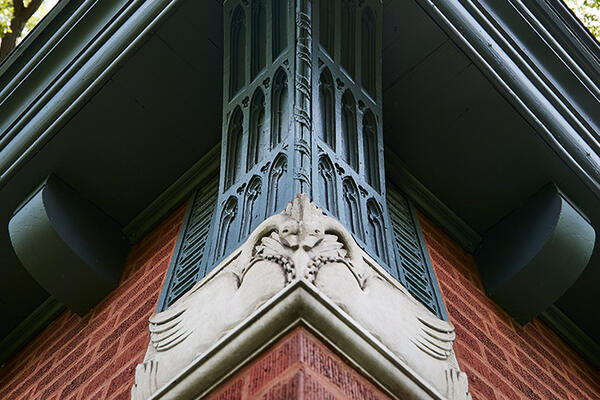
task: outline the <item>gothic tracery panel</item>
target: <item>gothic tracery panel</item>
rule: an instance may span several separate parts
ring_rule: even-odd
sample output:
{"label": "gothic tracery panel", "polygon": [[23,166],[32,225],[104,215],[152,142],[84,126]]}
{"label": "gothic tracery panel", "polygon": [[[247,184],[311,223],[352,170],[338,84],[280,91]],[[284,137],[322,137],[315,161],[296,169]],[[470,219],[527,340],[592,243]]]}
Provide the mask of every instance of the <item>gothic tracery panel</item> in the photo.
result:
{"label": "gothic tracery panel", "polygon": [[230,72],[229,79],[229,97],[231,98],[243,87],[245,80],[245,72],[246,60],[245,56],[246,38],[245,12],[241,6],[237,6],[234,11],[231,19],[230,28],[230,63],[229,68]]}
{"label": "gothic tracery panel", "polygon": [[288,133],[289,125],[289,104],[288,81],[287,75],[283,68],[279,68],[275,74],[273,79],[271,105],[271,149],[276,147]]}
{"label": "gothic tracery panel", "polygon": [[248,171],[261,160],[264,147],[266,144],[264,128],[265,116],[265,98],[262,91],[259,87],[254,94],[250,106],[250,120],[248,146],[247,165],[247,171]]}
{"label": "gothic tracery panel", "polygon": [[227,246],[232,235],[232,226],[237,214],[238,201],[235,196],[231,196],[223,205],[221,215],[218,221],[219,225],[217,239],[216,243],[217,247],[214,262],[226,254]]}
{"label": "gothic tracery panel", "polygon": [[261,70],[266,66],[266,13],[265,0],[253,0],[251,4],[252,10],[251,37],[252,48],[251,51],[251,74],[253,80]]}
{"label": "gothic tracery panel", "polygon": [[227,153],[226,160],[225,181],[224,185],[225,189],[229,188],[235,181],[240,171],[243,140],[243,115],[240,108],[236,107],[230,119],[227,137]]}
{"label": "gothic tracery panel", "polygon": [[332,214],[332,215],[337,216],[337,203],[336,183],[335,170],[332,163],[327,156],[324,155],[320,157],[318,165],[319,183],[319,189],[320,204]]}
{"label": "gothic tracery panel", "polygon": [[272,1],[272,47],[273,61],[277,58],[287,46],[287,27],[288,5],[288,1],[282,1]]}
{"label": "gothic tracery panel", "polygon": [[350,229],[359,239],[364,240],[364,236],[362,226],[362,215],[360,207],[360,197],[358,189],[352,178],[346,177],[343,181],[342,185],[343,187],[343,200],[344,216],[347,224]]}
{"label": "gothic tracery panel", "polygon": [[373,114],[369,109],[364,113],[362,126],[363,134],[363,151],[365,171],[365,176],[368,182],[375,190],[380,191],[379,154],[379,148],[377,130],[377,124]]}
{"label": "gothic tracery panel", "polygon": [[327,68],[324,68],[320,76],[319,97],[320,121],[319,138],[325,143],[335,150],[335,90],[331,74]]}
{"label": "gothic tracery panel", "polygon": [[354,77],[355,69],[355,48],[356,26],[356,0],[341,0],[341,36],[344,40],[341,40],[341,65],[351,77]]}
{"label": "gothic tracery panel", "polygon": [[249,234],[255,226],[260,217],[261,213],[258,209],[258,200],[260,196],[262,187],[262,182],[259,176],[253,176],[247,186],[244,196],[244,200],[242,216],[242,223],[239,238],[241,240]]}
{"label": "gothic tracery panel", "polygon": [[370,198],[367,202],[367,217],[368,221],[367,234],[367,240],[371,247],[375,252],[378,257],[383,259],[387,264],[387,255],[385,249],[385,245],[386,241],[385,236],[385,225],[383,213],[380,206],[374,198]]}
{"label": "gothic tracery panel", "polygon": [[287,157],[283,154],[279,154],[274,161],[269,173],[267,207],[267,215],[271,215],[283,207],[285,200],[285,190],[282,186],[283,177],[287,170]]}
{"label": "gothic tracery panel", "polygon": [[376,26],[374,14],[370,7],[367,6],[363,9],[361,19],[361,82],[364,89],[374,98],[376,94]]}
{"label": "gothic tracery panel", "polygon": [[341,141],[344,160],[356,171],[358,171],[358,143],[356,120],[356,104],[353,95],[348,89],[342,97],[341,112]]}
{"label": "gothic tracery panel", "polygon": [[335,21],[335,2],[328,0],[320,0],[319,19],[319,33],[320,43],[325,51],[326,51],[333,60],[334,57],[334,43]]}

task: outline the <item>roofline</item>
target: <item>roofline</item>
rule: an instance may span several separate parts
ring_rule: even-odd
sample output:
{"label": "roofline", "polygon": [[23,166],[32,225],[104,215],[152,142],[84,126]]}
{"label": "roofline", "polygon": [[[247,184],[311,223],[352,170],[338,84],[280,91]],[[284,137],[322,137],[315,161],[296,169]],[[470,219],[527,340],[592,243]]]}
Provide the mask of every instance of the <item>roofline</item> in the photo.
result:
{"label": "roofline", "polygon": [[[477,65],[497,88],[529,122],[543,139],[600,199],[600,114],[597,107],[600,103],[600,67],[598,46],[581,32],[582,28],[557,0],[537,0],[526,6],[524,0],[511,0],[504,2],[465,0],[416,0]],[[0,106],[9,110],[9,119],[0,120],[0,188],[12,177],[106,81],[116,68],[148,35],[163,17],[182,0],[126,1],[67,0],[46,23],[45,29],[38,29],[33,37],[1,67],[5,73],[0,82],[9,80],[0,93]],[[518,32],[528,36],[529,43],[515,42]],[[30,60],[22,60],[29,49],[40,49]],[[573,44],[575,37],[579,43],[575,51],[564,43]],[[65,65],[55,63],[57,58],[70,61]],[[65,16],[67,5],[73,13]],[[65,23],[56,23],[60,14]],[[540,7],[540,3],[550,4],[552,7]],[[502,20],[490,17],[502,15]],[[39,90],[31,91],[31,84]],[[16,68],[20,60],[23,67]],[[14,75],[6,76],[11,69]],[[47,29],[57,29],[48,34]]]}
{"label": "roofline", "polygon": [[[588,53],[589,57],[586,58],[590,66],[600,73],[600,43],[597,39],[570,8],[567,6],[563,0],[535,0],[539,3],[543,3],[542,7],[544,6],[549,7],[546,12],[552,17],[560,21],[572,36],[573,44],[577,46],[582,53]],[[557,23],[558,27],[561,24]]]}
{"label": "roofline", "polygon": [[[597,62],[593,71],[583,69],[576,61],[582,57],[564,44],[564,31],[542,24],[541,19],[548,21],[548,15],[540,15],[540,9],[530,2],[529,9],[522,0],[510,0],[505,2],[466,0],[416,0],[424,9],[482,71],[490,81],[535,129],[539,135],[594,194],[600,199],[600,88],[600,76]],[[550,29],[562,36],[557,38],[551,34]],[[502,16],[501,20],[491,16]]]}
{"label": "roofline", "polygon": [[[182,0],[127,1],[121,0],[68,0],[64,6],[71,5],[71,14],[60,13],[64,8],[57,11],[53,18],[49,19],[46,27],[50,32],[39,30],[23,49],[11,55],[10,60],[1,66],[4,75],[0,75],[0,106],[5,114],[0,114],[0,188],[4,186],[15,173],[55,135],[58,131],[106,82],[123,61],[134,52],[161,22]],[[38,51],[26,60],[25,53],[34,48]]]}
{"label": "roofline", "polygon": [[47,15],[43,17],[41,21],[36,25],[33,28],[22,40],[8,55],[0,64],[0,76],[14,64],[18,61],[22,53],[26,52],[36,40],[36,39],[46,28],[60,13],[68,4],[77,0],[61,0],[49,11]]}

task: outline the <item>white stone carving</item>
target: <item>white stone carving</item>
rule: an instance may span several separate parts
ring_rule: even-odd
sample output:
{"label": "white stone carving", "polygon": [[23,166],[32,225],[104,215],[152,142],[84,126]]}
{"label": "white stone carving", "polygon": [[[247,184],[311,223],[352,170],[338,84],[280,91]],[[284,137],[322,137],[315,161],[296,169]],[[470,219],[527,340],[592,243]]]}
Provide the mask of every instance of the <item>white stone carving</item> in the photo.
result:
{"label": "white stone carving", "polygon": [[246,242],[170,308],[150,318],[150,341],[144,362],[137,367],[135,384],[132,389],[132,400],[145,400],[183,370],[221,338],[254,313],[262,304],[275,297],[290,283],[301,280],[317,288],[317,293],[330,299],[361,326],[375,337],[407,366],[449,400],[468,400],[467,376],[459,370],[453,350],[454,328],[450,323],[439,319],[411,296],[405,289],[370,258],[356,243],[349,232],[335,219],[325,215],[302,193],[280,214],[268,218],[254,231]]}

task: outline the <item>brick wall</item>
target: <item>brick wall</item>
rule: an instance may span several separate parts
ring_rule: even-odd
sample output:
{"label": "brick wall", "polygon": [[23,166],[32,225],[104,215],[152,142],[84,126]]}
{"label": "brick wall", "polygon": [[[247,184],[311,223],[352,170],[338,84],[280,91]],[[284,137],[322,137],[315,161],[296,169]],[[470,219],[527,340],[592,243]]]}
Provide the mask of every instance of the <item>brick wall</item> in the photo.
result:
{"label": "brick wall", "polygon": [[49,325],[37,338],[18,353],[0,370],[0,399],[18,400],[95,399],[129,399],[134,377],[135,366],[143,359],[149,339],[148,318],[154,311],[182,221],[185,207],[181,207],[130,251],[119,287],[91,311],[82,318],[69,311],[65,312]]}
{"label": "brick wall", "polygon": [[594,369],[572,350],[538,318],[522,328],[486,296],[472,257],[450,239],[436,226],[420,214],[422,228],[450,319],[456,329],[457,338],[455,348],[460,367],[469,375],[470,389],[474,399],[484,400],[505,399],[535,399],[600,400],[600,372]]}
{"label": "brick wall", "polygon": [[[186,208],[182,207],[132,249],[128,257],[120,286],[82,319],[67,310],[33,341],[0,369],[0,399],[21,400],[128,399],[136,365],[142,360],[148,343],[147,321],[155,307]],[[456,328],[457,338],[455,347],[461,368],[469,374],[470,386],[474,399],[541,399],[600,400],[600,373],[591,367],[567,346],[546,326],[537,319],[521,328],[485,295],[473,259],[429,221],[421,216],[422,226],[450,319]],[[257,392],[265,398],[291,398],[286,393],[307,384],[316,390],[308,398],[329,399],[355,397],[333,383],[321,380],[318,367],[298,362],[288,365],[281,379],[271,379]],[[347,368],[345,372],[354,377],[353,385],[362,384],[378,397],[385,398],[366,380]],[[219,389],[210,399],[226,399],[228,392],[238,390],[236,385]],[[242,379],[240,389],[250,384],[252,365],[236,376]],[[317,346],[325,357],[337,360],[326,348]],[[271,352],[260,359],[267,360]]]}
{"label": "brick wall", "polygon": [[344,400],[391,400],[388,396],[381,392],[378,388],[349,365],[316,337],[303,328],[297,328],[268,349],[255,360],[251,362],[210,393],[206,400]]}

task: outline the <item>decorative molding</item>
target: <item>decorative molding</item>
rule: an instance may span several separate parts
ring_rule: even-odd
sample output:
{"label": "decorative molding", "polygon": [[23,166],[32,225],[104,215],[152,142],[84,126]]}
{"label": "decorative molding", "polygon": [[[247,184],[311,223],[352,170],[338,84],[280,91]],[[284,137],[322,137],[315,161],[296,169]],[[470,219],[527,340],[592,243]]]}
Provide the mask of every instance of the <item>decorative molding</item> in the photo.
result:
{"label": "decorative molding", "polygon": [[488,296],[521,324],[525,324],[537,316],[558,300],[581,277],[591,258],[596,238],[595,230],[588,220],[553,183],[546,185],[531,196],[520,206],[504,216],[483,235],[483,240],[473,255],[478,267],[481,279]]}
{"label": "decorative molding", "polygon": [[[17,73],[8,84],[12,90],[0,92],[0,104],[4,102],[8,96],[20,96],[19,113],[12,116],[13,120],[0,122],[0,187],[4,186],[12,176],[58,132],[59,128],[69,120],[74,114],[106,81],[127,57],[138,48],[163,18],[168,15],[182,0],[159,0],[148,3],[140,0],[134,0],[119,8],[110,2],[102,2],[95,0],[87,0],[82,3],[48,41],[48,45],[43,47],[38,57],[34,57],[22,70],[27,72],[27,77]],[[22,87],[29,87],[22,82],[41,68],[50,68],[52,73],[43,77],[40,92],[16,93]],[[61,40],[69,34],[76,35],[83,20],[90,17],[91,8],[99,8],[94,20],[84,22],[96,25],[96,30],[86,26],[86,31],[94,31],[90,34],[86,33],[74,46],[69,40]],[[69,61],[63,66],[41,65],[51,52],[64,52],[63,59]]]}
{"label": "decorative molding", "polygon": [[312,157],[312,114],[313,96],[312,83],[313,55],[312,32],[312,0],[299,0],[296,5],[295,16],[295,63],[294,90],[294,105],[293,109],[295,129],[294,154],[294,173],[293,177],[294,193],[312,193],[313,182],[310,168]]}
{"label": "decorative molding", "polygon": [[394,152],[385,147],[385,155],[387,179],[400,188],[405,195],[426,215],[442,228],[446,233],[466,250],[472,253],[481,241],[481,236],[476,232],[456,214],[440,200],[415,177],[410,173],[405,165]]}
{"label": "decorative molding", "polygon": [[582,330],[567,316],[557,307],[552,305],[538,317],[544,322],[580,354],[591,363],[593,367],[600,369],[600,346]]}
{"label": "decorative molding", "polygon": [[14,214],[8,224],[9,237],[15,253],[26,271],[43,289],[73,311],[82,316],[110,292],[118,286],[124,262],[130,246],[118,224],[90,201],[79,194],[55,175],[50,175],[34,193]]}
{"label": "decorative molding", "polygon": [[50,296],[39,306],[24,320],[4,338],[0,342],[0,366],[36,336],[65,310],[66,307]]}
{"label": "decorative molding", "polygon": [[203,183],[217,175],[220,162],[220,151],[221,145],[220,143],[215,146],[163,192],[123,228],[123,232],[132,243],[139,241],[142,237],[158,224],[162,219],[168,215],[185,200]]}
{"label": "decorative molding", "polygon": [[[238,371],[250,361],[259,355],[288,332],[299,326],[304,326],[348,361],[354,367],[392,397],[403,399],[468,400],[471,396],[466,394],[467,384],[464,373],[454,370],[448,370],[444,375],[444,379],[447,383],[447,390],[442,393],[420,376],[405,362],[396,356],[373,335],[358,325],[338,306],[328,299],[320,295],[313,286],[302,280],[297,280],[286,288],[277,296],[268,301],[235,329],[229,332],[150,397],[153,400],[188,400],[202,398]],[[136,370],[136,378],[141,371]],[[455,393],[460,395],[452,397]],[[149,363],[146,368],[151,368]]]}
{"label": "decorative molding", "polygon": [[[594,111],[586,110],[582,98],[586,96],[596,104],[598,88],[573,61],[570,52],[549,36],[547,30],[521,0],[506,2],[468,0],[463,2],[444,0],[434,2],[430,0],[417,0],[421,5],[479,68],[497,88],[535,129],[541,138],[596,195],[600,198],[600,146],[598,142],[598,124],[592,125],[587,122]],[[541,70],[537,64],[538,57],[544,57],[536,46],[552,51],[555,58],[546,61]],[[512,39],[520,35],[537,35],[535,44],[518,42]],[[503,15],[502,20],[494,21],[492,16]]]}
{"label": "decorative molding", "polygon": [[[459,371],[453,349],[454,329],[451,323],[441,320],[416,300],[390,275],[360,248],[348,231],[334,218],[326,216],[302,193],[280,214],[268,218],[255,229],[248,240],[186,294],[166,310],[150,317],[150,342],[144,361],[136,370],[136,382],[132,389],[132,399],[186,398],[187,394],[199,395],[198,385],[208,385],[211,379],[218,380],[228,374],[197,377],[189,381],[181,376],[198,368],[198,360],[208,363],[221,358],[214,352],[226,339],[263,329],[270,309],[275,308],[291,296],[294,300],[276,313],[277,317],[271,323],[286,324],[269,332],[266,338],[252,337],[260,344],[302,321],[319,332],[323,327],[322,320],[311,321],[311,314],[330,309],[326,326],[342,324],[372,341],[364,352],[377,358],[383,351],[391,360],[357,364],[381,380],[379,370],[391,361],[397,365],[383,376],[393,375],[395,382],[381,383],[395,395],[418,399],[442,399],[441,393],[449,399],[469,400],[465,375]],[[237,347],[234,354],[228,354],[228,359],[236,358],[236,366],[248,356]],[[345,342],[348,332],[324,335],[332,340]],[[359,347],[352,340],[343,352],[357,352]],[[311,300],[303,298],[302,292],[310,293]]]}

